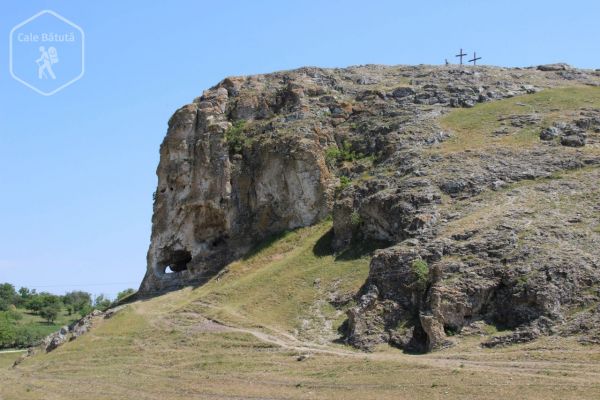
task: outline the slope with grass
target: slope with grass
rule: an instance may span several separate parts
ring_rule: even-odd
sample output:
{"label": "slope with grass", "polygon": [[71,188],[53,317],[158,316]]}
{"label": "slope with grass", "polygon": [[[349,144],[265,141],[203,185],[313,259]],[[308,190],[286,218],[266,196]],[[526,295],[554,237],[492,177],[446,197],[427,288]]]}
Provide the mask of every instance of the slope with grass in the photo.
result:
{"label": "slope with grass", "polygon": [[[539,143],[540,130],[557,122],[567,122],[578,116],[581,111],[600,108],[600,88],[585,86],[573,86],[560,88],[544,90],[534,94],[524,95],[498,101],[480,104],[472,108],[455,110],[440,119],[441,126],[453,132],[453,136],[441,145],[440,149],[447,153],[466,150],[484,150],[496,147],[507,148],[515,148],[532,147]],[[524,121],[519,121],[519,117],[525,117]],[[595,147],[596,152],[600,149]]]}
{"label": "slope with grass", "polygon": [[[600,350],[580,345],[569,339],[547,338],[532,344],[496,350],[482,349],[472,337],[467,337],[458,347],[427,355],[411,356],[386,346],[377,347],[373,353],[364,353],[332,343],[332,336],[320,330],[304,340],[300,327],[324,292],[344,293],[355,291],[367,274],[365,258],[355,255],[340,258],[322,251],[323,242],[329,241],[330,221],[316,226],[291,232],[268,243],[246,259],[230,265],[227,273],[198,288],[188,288],[130,304],[112,318],[100,322],[94,330],[50,353],[28,358],[16,368],[6,368],[10,357],[0,354],[0,398],[53,400],[76,396],[91,399],[179,399],[200,398],[215,399],[258,398],[339,399],[353,397],[368,399],[399,399],[463,398],[494,399],[505,397],[550,399],[589,398],[600,396]],[[332,305],[322,308],[322,316],[334,320],[338,311]]]}
{"label": "slope with grass", "polygon": [[263,324],[307,339],[324,340],[339,336],[338,328],[346,318],[344,311],[353,301],[354,297],[367,277],[370,257],[366,246],[336,255],[331,251],[331,220],[314,226],[286,233],[278,238],[276,244],[257,253],[247,256],[244,260],[230,264],[220,277],[197,289],[203,300],[196,304],[203,314],[237,324],[242,324],[258,320]]}

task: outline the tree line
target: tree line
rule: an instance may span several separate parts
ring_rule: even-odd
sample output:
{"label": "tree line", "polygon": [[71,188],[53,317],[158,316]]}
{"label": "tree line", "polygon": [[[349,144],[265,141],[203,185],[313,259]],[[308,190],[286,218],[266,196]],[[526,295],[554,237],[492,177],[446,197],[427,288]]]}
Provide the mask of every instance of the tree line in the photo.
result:
{"label": "tree line", "polygon": [[[17,290],[11,283],[1,283],[0,288],[0,348],[30,346],[47,334],[58,317],[65,317],[61,320],[74,321],[88,314],[96,309],[103,311],[110,307],[113,302],[104,295],[93,297],[90,293],[83,291],[74,291],[68,292],[63,295],[57,295],[46,292],[38,292],[34,289],[23,287]],[[23,320],[26,314],[36,316],[47,324],[47,328],[39,327],[40,321],[28,321],[26,324]],[[117,294],[117,301],[134,293],[135,289],[127,289]]]}

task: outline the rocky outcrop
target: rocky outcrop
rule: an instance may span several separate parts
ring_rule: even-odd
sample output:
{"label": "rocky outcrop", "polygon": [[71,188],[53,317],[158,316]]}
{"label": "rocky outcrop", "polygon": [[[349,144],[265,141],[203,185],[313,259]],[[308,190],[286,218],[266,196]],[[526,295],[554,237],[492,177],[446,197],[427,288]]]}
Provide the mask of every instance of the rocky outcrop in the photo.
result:
{"label": "rocky outcrop", "polygon": [[95,310],[89,314],[67,326],[62,327],[59,331],[52,334],[43,339],[39,346],[46,352],[50,352],[66,342],[74,340],[90,331],[97,322],[102,319],[109,319],[121,310],[122,310],[124,306],[119,306],[105,311]]}
{"label": "rocky outcrop", "polygon": [[[491,340],[489,346],[527,340],[575,326],[574,310],[599,303],[600,265],[597,196],[600,135],[600,111],[592,98],[563,114],[560,107],[571,107],[573,102],[565,101],[557,109],[529,106],[527,96],[565,85],[578,89],[600,85],[599,75],[560,64],[523,69],[411,66],[387,67],[370,65],[338,69],[305,68],[265,75],[227,78],[173,115],[161,149],[147,272],[140,289],[142,295],[206,281],[234,259],[244,256],[253,246],[273,234],[312,224],[332,214],[334,251],[339,252],[369,244],[382,249],[373,254],[369,276],[348,313],[347,342],[367,350],[382,341],[410,351],[427,351],[449,346],[465,332],[474,331],[483,323],[514,330],[514,334]],[[462,133],[441,121],[453,111],[520,95],[525,95],[504,114],[483,117],[481,127],[471,122]],[[476,128],[490,130],[475,135]]]}
{"label": "rocky outcrop", "polygon": [[43,338],[38,344],[27,349],[27,353],[23,354],[20,358],[15,361],[13,367],[17,366],[27,358],[33,355],[41,353],[48,353],[56,349],[66,343],[74,340],[90,331],[96,325],[99,320],[105,319],[109,319],[124,308],[124,306],[118,306],[105,311],[96,310],[69,325],[64,326],[59,330]]}
{"label": "rocky outcrop", "polygon": [[[550,141],[555,139],[559,140],[561,145],[572,147],[583,147],[586,143],[586,130],[578,127],[578,125],[570,124],[563,122],[559,122],[551,126],[542,130],[540,134],[540,139],[546,141]],[[581,126],[590,126],[596,121],[593,119],[579,120]]]}
{"label": "rocky outcrop", "polygon": [[297,131],[283,132],[252,122],[272,117],[277,112],[302,113],[303,91],[291,83],[281,88],[259,95],[241,95],[261,89],[266,90],[266,82],[259,80],[228,79],[189,105],[178,110],[170,120],[168,133],[161,147],[161,159],[157,173],[159,182],[155,197],[151,245],[148,254],[148,271],[141,287],[142,294],[204,281],[233,259],[242,255],[262,239],[282,231],[313,224],[326,216],[331,210],[333,189],[336,181],[326,166],[323,150],[333,139],[299,126]]}

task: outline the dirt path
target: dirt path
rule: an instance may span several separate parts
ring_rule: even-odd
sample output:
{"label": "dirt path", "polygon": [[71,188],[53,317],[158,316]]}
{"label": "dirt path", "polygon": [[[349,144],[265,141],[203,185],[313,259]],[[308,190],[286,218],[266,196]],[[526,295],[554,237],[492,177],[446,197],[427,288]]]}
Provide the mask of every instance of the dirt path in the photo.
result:
{"label": "dirt path", "polygon": [[[542,358],[537,360],[520,355],[508,353],[498,359],[489,358],[490,353],[474,348],[463,349],[459,346],[448,350],[415,356],[392,350],[368,353],[350,348],[338,347],[334,343],[328,344],[317,343],[301,339],[277,327],[261,325],[257,327],[243,326],[243,323],[227,323],[206,317],[202,311],[194,309],[176,313],[181,319],[160,318],[161,324],[174,325],[197,332],[215,333],[222,332],[237,332],[251,335],[263,342],[297,353],[299,357],[321,354],[349,358],[417,365],[429,368],[440,368],[456,371],[465,368],[473,372],[483,372],[506,379],[508,385],[512,379],[528,378],[537,379],[542,374],[553,380],[555,385],[587,385],[600,381],[599,362],[594,358],[563,358],[555,360]],[[197,304],[204,308],[224,311],[220,306],[197,300]],[[236,320],[243,321],[248,319],[243,315],[227,310]],[[143,314],[156,312],[156,310],[141,308],[136,309]]]}
{"label": "dirt path", "polygon": [[[469,356],[477,356],[482,354],[475,354],[463,353],[457,350],[446,353],[431,353],[417,356],[409,355],[399,352],[366,353],[358,350],[336,348],[332,345],[325,345],[299,339],[289,333],[271,326],[265,326],[259,329],[235,326],[231,326],[216,320],[207,318],[197,313],[194,317],[201,320],[195,328],[202,331],[211,331],[236,332],[250,334],[262,341],[271,344],[306,355],[315,354],[328,354],[343,357],[352,357],[382,361],[396,361],[421,365],[436,368],[447,368],[454,369],[466,367],[495,374],[510,376],[517,372],[522,375],[536,377],[542,370],[547,373],[564,373],[566,368],[571,372],[577,372],[575,376],[569,377],[561,376],[561,380],[575,384],[588,381],[595,382],[600,381],[600,372],[595,368],[597,363],[557,360],[508,360],[468,359]],[[203,306],[215,309],[220,307],[204,302],[197,302]]]}
{"label": "dirt path", "polygon": [[[281,330],[271,326],[264,326],[265,329],[273,333],[268,333],[263,330],[243,327],[231,326],[216,320],[200,316],[205,319],[218,326],[226,328],[231,332],[237,332],[250,334],[262,341],[279,346],[286,349],[307,353],[318,353],[331,354],[341,356],[357,356],[364,357],[365,353],[357,351],[338,349],[330,345],[323,344],[302,340],[293,335],[288,332]],[[206,308],[220,309],[220,308],[210,303],[199,301],[195,302]],[[244,315],[236,315],[239,317],[244,318]]]}

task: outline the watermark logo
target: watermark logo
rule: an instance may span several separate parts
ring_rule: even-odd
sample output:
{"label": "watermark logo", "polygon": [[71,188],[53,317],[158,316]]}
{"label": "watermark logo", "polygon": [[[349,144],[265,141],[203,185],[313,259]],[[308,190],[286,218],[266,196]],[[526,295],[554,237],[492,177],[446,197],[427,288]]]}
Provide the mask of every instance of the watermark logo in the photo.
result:
{"label": "watermark logo", "polygon": [[11,76],[16,80],[40,94],[50,96],[79,80],[84,74],[84,31],[77,25],[51,10],[44,10],[15,26],[10,32],[9,45],[9,65]]}

